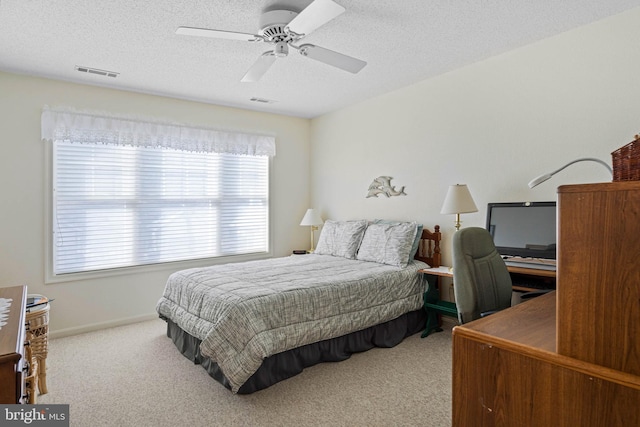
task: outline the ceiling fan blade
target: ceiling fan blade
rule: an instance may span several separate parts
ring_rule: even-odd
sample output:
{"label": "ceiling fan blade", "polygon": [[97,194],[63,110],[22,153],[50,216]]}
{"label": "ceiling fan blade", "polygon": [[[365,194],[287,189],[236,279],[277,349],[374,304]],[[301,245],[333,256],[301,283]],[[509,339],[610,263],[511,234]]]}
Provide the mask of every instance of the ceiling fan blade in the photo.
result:
{"label": "ceiling fan blade", "polygon": [[287,26],[294,33],[302,35],[307,35],[336,17],[345,12],[345,8],[330,0],[315,0],[298,14]]}
{"label": "ceiling fan blade", "polygon": [[310,44],[305,44],[299,47],[299,51],[302,55],[352,73],[358,73],[367,63],[363,61],[340,53],[327,49]]}
{"label": "ceiling fan blade", "polygon": [[245,82],[255,82],[259,80],[273,64],[277,58],[273,51],[269,51],[262,54],[247,72],[240,81]]}
{"label": "ceiling fan blade", "polygon": [[245,41],[257,41],[262,39],[261,37],[256,35],[245,33],[227,31],[208,29],[188,27],[178,27],[175,34],[193,36],[217,38]]}

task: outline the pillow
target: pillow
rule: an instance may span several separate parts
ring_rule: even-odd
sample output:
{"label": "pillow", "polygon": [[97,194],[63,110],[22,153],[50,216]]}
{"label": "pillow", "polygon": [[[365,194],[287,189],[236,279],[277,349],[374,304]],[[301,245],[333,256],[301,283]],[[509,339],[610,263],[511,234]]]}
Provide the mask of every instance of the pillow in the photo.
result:
{"label": "pillow", "polygon": [[[423,228],[423,224],[416,224],[417,228],[415,238],[408,258],[407,263],[411,262],[414,258],[418,250],[419,244],[421,239]],[[378,219],[374,219],[373,223],[382,224],[398,224],[403,223],[400,221],[394,221]]]}
{"label": "pillow", "polygon": [[416,236],[417,226],[416,222],[407,222],[403,223],[373,223],[368,226],[362,240],[357,256],[357,260],[370,261],[402,267],[405,267],[408,263],[410,253]]}
{"label": "pillow", "polygon": [[321,232],[317,246],[314,253],[322,255],[330,255],[344,257],[350,259],[355,259],[358,248],[362,240],[363,235],[367,226],[366,220],[346,221],[338,221],[326,220]]}
{"label": "pillow", "polygon": [[414,258],[418,250],[418,249],[422,235],[423,229],[423,224],[417,224],[416,227],[417,229],[415,237],[410,253],[408,260],[408,262],[411,262]]}

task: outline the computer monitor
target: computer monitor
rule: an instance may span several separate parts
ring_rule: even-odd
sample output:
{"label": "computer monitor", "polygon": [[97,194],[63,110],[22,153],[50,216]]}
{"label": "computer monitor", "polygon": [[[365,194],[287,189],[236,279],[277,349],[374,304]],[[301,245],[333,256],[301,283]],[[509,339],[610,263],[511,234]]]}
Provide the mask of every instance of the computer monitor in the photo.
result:
{"label": "computer monitor", "polygon": [[488,203],[486,228],[490,232],[499,253],[507,257],[513,256],[527,258],[556,259],[556,202],[502,202],[502,203]]}

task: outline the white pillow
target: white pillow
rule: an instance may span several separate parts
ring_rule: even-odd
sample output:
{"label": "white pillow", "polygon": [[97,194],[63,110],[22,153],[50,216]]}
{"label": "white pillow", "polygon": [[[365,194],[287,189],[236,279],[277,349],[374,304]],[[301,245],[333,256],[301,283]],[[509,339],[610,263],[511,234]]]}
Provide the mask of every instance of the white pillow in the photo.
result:
{"label": "white pillow", "polygon": [[357,254],[357,260],[369,261],[403,267],[407,266],[409,257],[416,235],[418,225],[414,222],[407,222],[403,223],[378,223],[370,224],[366,230]]}
{"label": "white pillow", "polygon": [[[418,251],[419,246],[422,235],[423,228],[424,228],[423,224],[416,224],[416,233],[411,250],[410,251],[408,259],[407,264],[413,260],[415,256]],[[385,224],[399,224],[405,221],[395,221],[391,220],[375,219],[372,223]]]}
{"label": "white pillow", "polygon": [[367,226],[367,220],[343,221],[326,220],[324,224],[314,254],[329,255],[344,257],[350,259],[355,259],[358,248],[362,240],[363,235]]}

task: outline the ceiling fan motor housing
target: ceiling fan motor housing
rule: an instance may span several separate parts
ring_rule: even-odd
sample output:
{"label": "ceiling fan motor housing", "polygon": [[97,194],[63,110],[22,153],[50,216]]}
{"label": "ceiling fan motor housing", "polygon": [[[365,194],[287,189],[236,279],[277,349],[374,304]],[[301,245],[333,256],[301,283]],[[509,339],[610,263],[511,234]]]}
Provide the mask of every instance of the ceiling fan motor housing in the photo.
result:
{"label": "ceiling fan motor housing", "polygon": [[260,27],[260,34],[264,37],[266,42],[272,42],[276,43],[281,42],[288,42],[292,40],[292,36],[285,31],[285,27],[299,14],[296,12],[285,10],[273,10],[262,13],[259,23]]}

